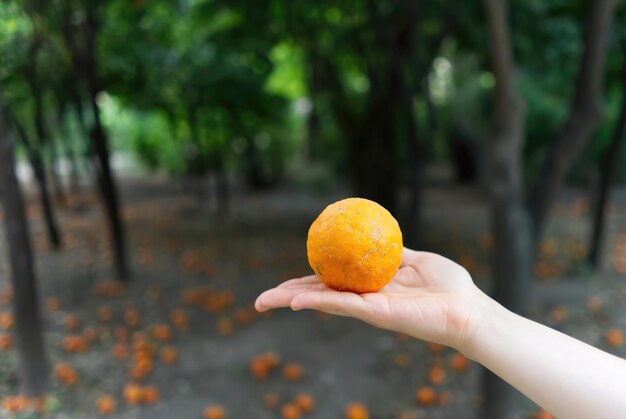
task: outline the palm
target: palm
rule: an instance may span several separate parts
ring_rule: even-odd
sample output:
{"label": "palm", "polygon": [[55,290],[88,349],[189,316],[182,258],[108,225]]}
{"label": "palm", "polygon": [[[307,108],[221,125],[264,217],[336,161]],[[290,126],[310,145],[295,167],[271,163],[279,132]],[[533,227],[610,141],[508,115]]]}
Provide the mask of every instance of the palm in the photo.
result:
{"label": "palm", "polygon": [[333,290],[322,284],[316,276],[311,276],[290,280],[262,294],[257,301],[257,309],[262,310],[273,308],[290,306],[294,309],[316,309],[332,314],[355,317],[376,326],[405,333],[427,340],[448,344],[452,344],[468,332],[467,327],[472,321],[472,301],[477,289],[464,269],[453,262],[436,254],[412,251],[405,249],[401,267],[389,284],[378,293],[358,294]]}

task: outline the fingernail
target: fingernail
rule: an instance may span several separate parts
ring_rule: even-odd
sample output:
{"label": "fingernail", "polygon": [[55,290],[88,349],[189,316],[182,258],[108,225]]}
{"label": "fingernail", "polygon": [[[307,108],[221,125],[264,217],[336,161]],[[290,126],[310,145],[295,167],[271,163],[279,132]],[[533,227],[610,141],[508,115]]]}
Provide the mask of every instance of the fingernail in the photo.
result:
{"label": "fingernail", "polygon": [[264,311],[262,310],[263,304],[263,295],[260,295],[257,299],[255,303],[255,307],[257,311]]}

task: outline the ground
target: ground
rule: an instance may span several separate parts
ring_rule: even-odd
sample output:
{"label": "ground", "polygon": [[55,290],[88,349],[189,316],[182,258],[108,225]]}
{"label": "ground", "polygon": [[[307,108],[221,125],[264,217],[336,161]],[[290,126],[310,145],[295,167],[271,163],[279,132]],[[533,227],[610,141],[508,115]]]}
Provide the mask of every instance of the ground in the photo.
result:
{"label": "ground", "polygon": [[[480,401],[480,367],[471,363],[468,370],[456,373],[450,365],[456,354],[451,348],[438,352],[424,343],[374,328],[350,319],[321,316],[312,312],[276,311],[269,315],[255,316],[251,306],[258,293],[288,278],[310,274],[304,247],[308,226],[324,206],[345,194],[320,195],[287,187],[264,194],[235,192],[229,215],[217,215],[206,202],[201,206],[177,181],[123,179],[123,199],[133,271],[131,283],[119,297],[104,297],[97,292],[98,284],[113,280],[106,237],[106,225],[97,199],[85,190],[74,194],[59,212],[66,247],[61,253],[48,250],[36,200],[29,203],[47,344],[51,366],[66,361],[78,372],[79,382],[69,388],[52,375],[47,418],[98,418],[94,400],[105,394],[112,396],[118,405],[114,418],[186,419],[201,418],[204,407],[215,403],[223,406],[230,418],[279,418],[279,408],[266,408],[263,395],[275,391],[283,404],[302,391],[313,395],[317,406],[306,418],[342,418],[347,403],[358,401],[367,405],[373,418],[433,418],[475,419]],[[626,228],[626,203],[618,201],[611,213],[611,242],[603,275],[590,275],[581,263],[588,226],[585,201],[574,190],[564,196],[553,217],[536,272],[541,279],[534,282],[529,316],[618,355],[626,356],[626,347],[608,347],[604,334],[612,327],[626,328],[626,281],[620,260],[611,249],[618,246]],[[486,202],[477,187],[438,186],[427,189],[424,216],[425,248],[446,254],[465,265],[482,287],[488,287],[488,214]],[[112,354],[118,328],[145,334],[155,350],[168,345],[178,350],[178,363],[165,365],[155,356],[153,371],[143,379],[143,385],[155,386],[160,392],[160,402],[149,406],[129,407],[122,398],[123,386],[130,381],[129,372],[133,357],[119,361]],[[263,380],[253,378],[249,366],[251,358],[269,351],[278,354],[282,365],[293,362],[303,367],[303,378],[291,382],[282,376],[280,367]],[[421,407],[415,400],[416,389],[428,384],[428,371],[434,364],[446,370],[445,382],[432,386],[438,394],[449,392],[452,397],[445,406]],[[14,350],[0,351],[0,397],[18,392],[16,380],[17,356]],[[189,331],[174,330],[172,340],[164,344],[152,337],[152,325],[169,323],[172,309],[182,309],[189,317]],[[71,354],[63,350],[63,338],[69,334],[86,334],[95,335],[84,352]],[[222,295],[222,302],[188,304],[202,287],[211,287],[213,296]],[[103,306],[111,307],[114,316],[109,323],[98,321],[97,308]],[[520,417],[530,417],[537,407],[520,397]],[[0,249],[0,279],[6,283],[8,271],[4,247]],[[127,327],[124,313],[135,310],[141,321],[136,327]],[[75,314],[81,323],[75,331],[66,330],[67,316]],[[601,307],[591,311],[586,306],[591,295],[600,299]],[[234,303],[229,304],[228,293],[234,294]],[[9,305],[4,304],[0,312],[9,311]]]}

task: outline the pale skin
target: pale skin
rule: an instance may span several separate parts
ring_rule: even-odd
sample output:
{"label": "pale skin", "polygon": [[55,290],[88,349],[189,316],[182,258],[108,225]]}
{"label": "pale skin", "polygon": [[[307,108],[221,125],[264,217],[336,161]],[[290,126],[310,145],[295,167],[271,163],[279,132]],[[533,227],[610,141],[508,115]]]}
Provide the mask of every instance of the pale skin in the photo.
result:
{"label": "pale skin", "polygon": [[607,419],[626,418],[626,361],[559,332],[508,311],[485,294],[474,284],[469,274],[463,267],[437,254],[404,249],[401,267],[389,284],[378,293],[360,294],[335,291],[322,284],[315,275],[290,280],[261,294],[256,301],[256,309],[261,311],[290,306],[292,310],[313,309],[332,314],[357,318],[377,327],[403,333],[419,339],[443,344],[454,348],[488,368],[559,419]]}

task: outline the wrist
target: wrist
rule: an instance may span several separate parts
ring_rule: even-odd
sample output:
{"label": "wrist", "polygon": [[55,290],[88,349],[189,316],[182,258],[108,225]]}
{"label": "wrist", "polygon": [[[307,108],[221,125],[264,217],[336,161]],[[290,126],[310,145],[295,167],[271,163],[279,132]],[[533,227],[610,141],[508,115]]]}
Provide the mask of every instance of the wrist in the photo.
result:
{"label": "wrist", "polygon": [[473,360],[480,362],[481,353],[484,353],[485,345],[488,345],[502,333],[510,322],[511,318],[514,314],[487,295],[479,290],[480,294],[476,300],[473,314],[470,321],[467,332],[463,340],[455,347],[467,357]]}

